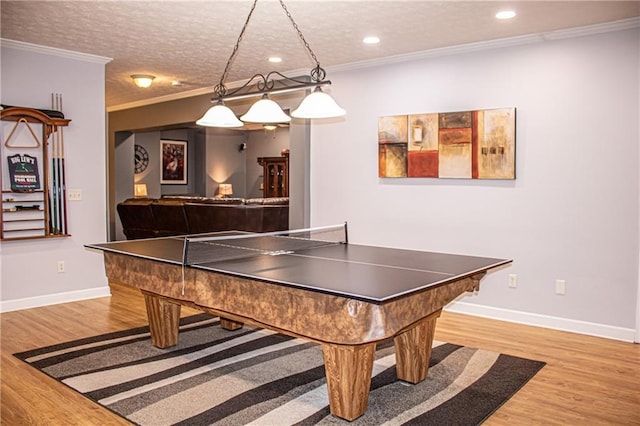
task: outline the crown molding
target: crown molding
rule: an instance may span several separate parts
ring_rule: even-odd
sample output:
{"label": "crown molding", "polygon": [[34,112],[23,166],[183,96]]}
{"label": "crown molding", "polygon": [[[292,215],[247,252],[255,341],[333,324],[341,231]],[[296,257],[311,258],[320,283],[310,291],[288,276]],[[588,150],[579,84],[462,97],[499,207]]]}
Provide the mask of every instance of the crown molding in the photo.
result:
{"label": "crown molding", "polygon": [[[337,72],[361,69],[423,59],[454,55],[522,45],[592,35],[609,32],[631,29],[640,27],[640,17],[626,19],[605,23],[546,32],[460,45],[433,49],[350,63],[325,67],[325,70]],[[213,87],[208,87],[178,93],[109,107],[106,111],[111,112],[196,96],[213,93]],[[304,74],[308,71],[299,69],[283,73],[294,75]],[[235,82],[226,85],[230,87],[239,85],[243,82]]]}
{"label": "crown molding", "polygon": [[[165,95],[133,102],[116,105],[106,108],[107,112],[113,112],[133,108],[145,106],[157,103],[167,102],[181,99],[194,97],[204,95],[214,95],[214,86],[212,85],[206,87],[194,89],[173,94]],[[242,80],[229,83],[225,83],[226,89],[233,89],[242,86],[248,82],[248,80]],[[300,70],[300,71],[291,72],[291,71],[284,73],[296,76],[304,75],[304,73],[309,71]]]}
{"label": "crown molding", "polygon": [[152,98],[107,107],[106,112],[112,112],[145,106],[149,105],[177,100],[187,98],[210,94],[213,94],[213,86],[209,87],[194,89],[173,94],[160,96]]}
{"label": "crown molding", "polygon": [[466,44],[433,49],[422,51],[351,63],[326,67],[326,71],[346,71],[424,59],[476,52],[494,49],[511,47],[542,42],[599,34],[609,32],[631,29],[640,27],[640,17],[632,18],[605,23],[546,32]]}
{"label": "crown molding", "polygon": [[33,44],[4,38],[0,38],[0,45],[3,47],[38,53],[51,55],[64,58],[77,60],[87,62],[102,64],[107,64],[113,60],[112,58],[89,54],[62,49]]}
{"label": "crown molding", "polygon": [[541,34],[540,36],[546,40],[555,40],[567,38],[586,36],[608,32],[626,30],[640,27],[640,16],[631,18],[615,21],[605,23],[559,30]]}

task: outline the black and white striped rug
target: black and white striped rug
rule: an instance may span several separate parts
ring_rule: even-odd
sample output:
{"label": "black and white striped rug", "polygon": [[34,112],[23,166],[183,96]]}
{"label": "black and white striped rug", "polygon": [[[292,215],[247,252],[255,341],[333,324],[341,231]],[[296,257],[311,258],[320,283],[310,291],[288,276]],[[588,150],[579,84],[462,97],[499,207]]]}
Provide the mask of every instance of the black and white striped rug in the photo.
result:
{"label": "black and white striped rug", "polygon": [[[220,328],[218,319],[203,314],[183,319],[178,346],[164,350],[152,347],[147,327],[117,332],[20,353],[15,356],[134,423],[142,425],[242,425],[345,424],[350,423],[330,416],[321,348],[315,344],[248,326],[232,332]],[[545,363],[435,341],[427,380],[414,386],[396,380],[393,344],[378,344],[367,413],[351,424],[475,425],[481,423],[516,392],[543,367]]]}

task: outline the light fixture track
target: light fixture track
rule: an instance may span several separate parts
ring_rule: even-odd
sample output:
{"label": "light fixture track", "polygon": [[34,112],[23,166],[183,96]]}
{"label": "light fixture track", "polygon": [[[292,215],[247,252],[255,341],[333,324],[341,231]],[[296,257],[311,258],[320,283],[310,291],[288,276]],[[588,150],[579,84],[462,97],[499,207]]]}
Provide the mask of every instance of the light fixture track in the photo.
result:
{"label": "light fixture track", "polygon": [[[311,89],[320,86],[326,86],[331,84],[331,80],[315,81],[311,81],[288,77],[281,73],[276,71],[271,71],[266,76],[262,74],[256,74],[239,87],[231,91],[227,91],[225,96],[218,98],[213,98],[216,100],[220,99],[224,101],[229,101],[243,99],[263,95],[266,91],[270,94],[279,94],[306,89]],[[245,91],[254,86],[256,90]],[[281,77],[276,79],[273,76]]]}

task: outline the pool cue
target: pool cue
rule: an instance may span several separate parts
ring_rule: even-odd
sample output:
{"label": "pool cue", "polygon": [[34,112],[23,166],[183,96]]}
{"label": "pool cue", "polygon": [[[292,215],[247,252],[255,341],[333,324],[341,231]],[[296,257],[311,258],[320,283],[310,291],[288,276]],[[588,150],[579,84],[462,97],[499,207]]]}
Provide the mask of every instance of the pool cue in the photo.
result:
{"label": "pool cue", "polygon": [[57,147],[56,145],[57,153],[57,174],[58,196],[58,226],[61,234],[64,234],[63,223],[63,200],[62,187],[61,170],[60,147],[60,136],[57,132],[59,131],[57,125],[55,130],[57,135]]}
{"label": "pool cue", "polygon": [[[59,209],[59,195],[58,172],[57,145],[57,131],[55,125],[53,125],[51,135],[52,142],[51,146],[52,162],[52,181],[53,203],[53,234],[60,234],[60,229],[59,225],[60,221],[58,217]],[[55,109],[54,94],[52,94],[52,109]]]}
{"label": "pool cue", "polygon": [[[59,132],[59,146],[60,150],[61,184],[62,191],[61,196],[64,215],[62,215],[63,222],[62,225],[62,229],[64,234],[68,234],[67,213],[66,183],[65,157],[64,150],[64,130],[62,126],[58,126]],[[62,112],[62,94],[58,94],[58,111]]]}
{"label": "pool cue", "polygon": [[[48,174],[51,172],[47,171],[47,175],[45,180],[48,205],[48,216],[49,234],[54,234],[55,230],[52,216],[53,212],[52,200],[51,191],[49,191],[50,180]],[[45,140],[44,143],[47,149],[49,149],[50,145],[48,140]],[[53,92],[52,94],[52,105],[53,103]]]}
{"label": "pool cue", "polygon": [[[64,209],[64,199],[62,187],[61,145],[61,136],[59,132],[60,127],[56,125],[55,130],[57,138],[57,143],[56,147],[57,153],[57,169],[58,177],[57,175],[58,193],[58,212],[60,234],[64,234]],[[56,94],[56,109],[59,109],[59,94]]]}
{"label": "pool cue", "polygon": [[52,133],[51,138],[52,136],[51,155],[52,153],[51,162],[52,165],[51,174],[52,199],[53,203],[52,209],[53,213],[52,217],[53,227],[52,233],[57,235],[57,194],[56,175],[55,168],[56,170],[55,147],[55,134]]}
{"label": "pool cue", "polygon": [[52,216],[51,195],[49,194],[47,194],[48,200],[48,220],[49,232],[50,234],[54,233],[53,223],[52,220]]}
{"label": "pool cue", "polygon": [[[51,156],[50,154],[51,162],[51,184],[52,208],[52,212],[51,216],[53,225],[52,228],[52,234],[57,234],[57,199],[55,179],[55,135],[51,131],[50,137],[50,141],[49,145]],[[53,110],[54,104],[54,95],[52,92],[51,97],[51,105]]]}

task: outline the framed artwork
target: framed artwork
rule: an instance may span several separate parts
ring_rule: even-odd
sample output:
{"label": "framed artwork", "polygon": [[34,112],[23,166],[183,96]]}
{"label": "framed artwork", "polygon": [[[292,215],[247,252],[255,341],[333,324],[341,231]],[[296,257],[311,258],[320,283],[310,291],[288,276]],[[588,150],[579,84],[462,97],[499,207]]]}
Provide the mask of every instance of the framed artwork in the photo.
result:
{"label": "framed artwork", "polygon": [[187,141],[161,140],[160,143],[161,160],[160,181],[161,184],[187,184]]}
{"label": "framed artwork", "polygon": [[426,113],[411,115],[380,117],[378,121],[378,177],[416,177],[476,179],[515,179],[515,108],[496,109],[439,113]]}

